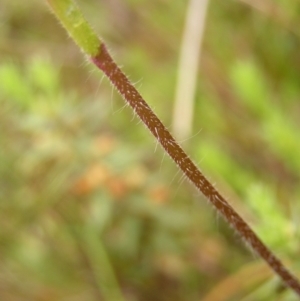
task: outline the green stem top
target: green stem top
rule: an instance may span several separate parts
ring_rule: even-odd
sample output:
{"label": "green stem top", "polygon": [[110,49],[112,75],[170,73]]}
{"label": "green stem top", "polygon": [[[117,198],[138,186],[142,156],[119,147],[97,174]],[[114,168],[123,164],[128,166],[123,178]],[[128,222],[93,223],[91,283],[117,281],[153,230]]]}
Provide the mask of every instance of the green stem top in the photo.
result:
{"label": "green stem top", "polygon": [[83,52],[92,57],[98,54],[99,48],[102,43],[99,39],[96,34],[92,28],[85,19],[82,14],[80,10],[75,3],[71,0],[47,0],[49,4],[52,8],[54,12],[58,17],[62,24],[70,35],[83,51]]}

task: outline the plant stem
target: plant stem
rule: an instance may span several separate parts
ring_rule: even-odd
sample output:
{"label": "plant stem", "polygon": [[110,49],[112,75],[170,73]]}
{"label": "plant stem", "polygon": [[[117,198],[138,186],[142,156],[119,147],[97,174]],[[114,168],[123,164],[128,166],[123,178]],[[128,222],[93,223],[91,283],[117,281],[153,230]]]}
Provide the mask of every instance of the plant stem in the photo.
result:
{"label": "plant stem", "polygon": [[208,4],[209,0],[190,0],[188,4],[186,16],[185,27],[182,39],[177,76],[176,92],[175,94],[172,127],[174,135],[179,141],[187,138],[191,134],[192,130],[194,107],[195,98],[197,83],[197,78],[199,62],[201,54],[201,47]]}
{"label": "plant stem", "polygon": [[225,199],[206,178],[200,171],[188,156],[178,144],[169,132],[128,79],[112,59],[103,43],[100,47],[98,56],[92,58],[92,62],[101,69],[124,99],[132,108],[137,115],[148,128],[169,155],[185,175],[210,202],[224,218],[240,235],[244,240],[260,257],[264,259],[275,272],[280,276],[287,286],[291,287],[300,297],[300,284],[297,278],[291,274],[281,262],[264,244],[255,233],[242,218],[228,203]]}
{"label": "plant stem", "polygon": [[68,33],[83,51],[85,53],[90,56],[96,55],[100,46],[101,42],[97,36],[94,31],[88,23],[84,18],[80,10],[73,0],[47,0],[53,11],[58,19],[63,25]]}
{"label": "plant stem", "polygon": [[[260,257],[265,260],[268,264],[287,286],[294,290],[294,292],[300,296],[300,284],[298,280],[283,264],[261,240],[242,218],[228,203],[225,199],[205,177],[179,145],[132,84],[110,56],[104,43],[98,40],[99,47],[96,55],[94,55],[96,42],[94,37],[96,36],[91,28],[87,28],[88,24],[83,18],[77,6],[70,0],[47,0],[52,7],[54,12],[67,30],[71,30],[70,34],[84,51],[89,55],[90,59],[108,78],[124,99],[132,108],[136,114],[148,128],[169,155],[185,175],[195,186],[209,201],[217,210],[229,224],[255,252]],[[76,26],[72,25],[72,16],[79,16],[80,22]],[[87,40],[81,36],[85,29],[89,35]],[[71,8],[72,14],[69,14]]]}

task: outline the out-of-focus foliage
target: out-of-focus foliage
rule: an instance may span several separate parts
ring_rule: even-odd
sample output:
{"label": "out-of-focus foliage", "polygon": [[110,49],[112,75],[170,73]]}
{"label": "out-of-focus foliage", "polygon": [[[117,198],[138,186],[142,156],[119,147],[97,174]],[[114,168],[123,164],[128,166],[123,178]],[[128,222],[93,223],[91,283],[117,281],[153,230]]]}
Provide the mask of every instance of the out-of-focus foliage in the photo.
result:
{"label": "out-of-focus foliage", "polygon": [[[278,280],[271,277],[269,270],[244,249],[240,241],[176,170],[133,114],[123,103],[100,73],[88,65],[49,12],[44,1],[4,1],[0,3],[0,294],[0,300],[179,300],[294,300],[292,294],[281,287]],[[263,240],[298,272],[299,242],[300,116],[299,3],[295,1],[265,1],[262,7],[258,1],[230,1],[210,0],[201,59],[195,113],[195,136],[185,142],[194,159],[234,206],[255,228]],[[165,123],[170,123],[179,48],[187,1],[147,0],[109,0],[105,1],[79,1],[87,17],[111,48],[115,58]]]}

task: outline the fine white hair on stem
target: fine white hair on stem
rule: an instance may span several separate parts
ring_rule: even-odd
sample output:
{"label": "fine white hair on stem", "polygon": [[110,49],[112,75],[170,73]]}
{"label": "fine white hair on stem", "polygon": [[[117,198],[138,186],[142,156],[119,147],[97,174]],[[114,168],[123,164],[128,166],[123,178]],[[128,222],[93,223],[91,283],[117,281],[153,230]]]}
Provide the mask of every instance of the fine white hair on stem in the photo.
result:
{"label": "fine white hair on stem", "polygon": [[111,90],[110,99],[112,104],[112,108],[113,110],[113,106],[114,94],[114,88],[112,84],[111,86]]}
{"label": "fine white hair on stem", "polygon": [[114,110],[112,114],[114,115],[123,111],[128,105],[126,102],[125,104],[120,107],[120,108],[115,111]]}
{"label": "fine white hair on stem", "polygon": [[198,129],[198,132],[191,136],[186,138],[186,139],[181,140],[177,140],[178,144],[179,142],[180,144],[192,139],[199,135],[202,130],[202,127],[199,131]]}
{"label": "fine white hair on stem", "polygon": [[156,141],[154,153],[156,152],[159,142],[159,135],[156,127],[155,130],[157,135],[157,139],[155,139]]}
{"label": "fine white hair on stem", "polygon": [[163,152],[163,155],[161,160],[159,169],[159,173],[161,173],[163,163],[165,156],[165,152]]}
{"label": "fine white hair on stem", "polygon": [[139,83],[138,89],[139,88],[142,86],[143,77],[141,78],[135,82],[131,83],[134,84],[132,85],[136,87]]}
{"label": "fine white hair on stem", "polygon": [[182,184],[187,178],[187,176],[183,173],[178,182],[178,189]]}
{"label": "fine white hair on stem", "polygon": [[177,176],[181,171],[180,169],[177,169],[177,171],[171,180],[169,184],[169,187],[171,187],[171,185],[172,185],[174,181]]}

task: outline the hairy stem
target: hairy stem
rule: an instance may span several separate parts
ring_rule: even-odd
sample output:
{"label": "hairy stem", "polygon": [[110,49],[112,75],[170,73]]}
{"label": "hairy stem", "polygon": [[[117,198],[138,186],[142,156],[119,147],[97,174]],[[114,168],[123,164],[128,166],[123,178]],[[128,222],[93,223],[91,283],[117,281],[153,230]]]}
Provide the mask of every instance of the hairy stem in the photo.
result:
{"label": "hairy stem", "polygon": [[[73,1],[69,0],[47,0],[52,7],[54,12],[67,30],[71,30],[70,34],[83,50],[89,55],[90,59],[108,78],[124,99],[132,108],[136,114],[142,121],[185,175],[195,186],[209,201],[242,238],[261,258],[265,260],[268,264],[287,286],[300,296],[300,284],[298,280],[259,238],[255,233],[242,218],[228,203],[225,199],[205,177],[179,145],[142,97],[126,76],[116,64],[108,52],[105,44],[98,40],[98,47],[97,54],[95,54],[95,35],[82,16],[80,11]],[[76,16],[79,18],[79,22],[74,27],[70,18]],[[82,37],[83,29],[86,30],[89,36],[87,40]],[[81,30],[81,25],[84,26]]]}
{"label": "hairy stem", "polygon": [[196,187],[210,202],[225,219],[240,235],[244,240],[260,257],[264,259],[277,274],[281,277],[285,284],[293,289],[300,295],[300,284],[297,278],[292,275],[281,262],[264,244],[255,233],[242,218],[228,203],[225,199],[206,178],[200,171],[175,140],[169,132],[128,79],[112,59],[103,43],[99,49],[99,54],[92,58],[92,62],[101,69],[110,80],[114,86],[129,105],[130,105],[137,115],[148,128],[169,155],[181,170]]}

